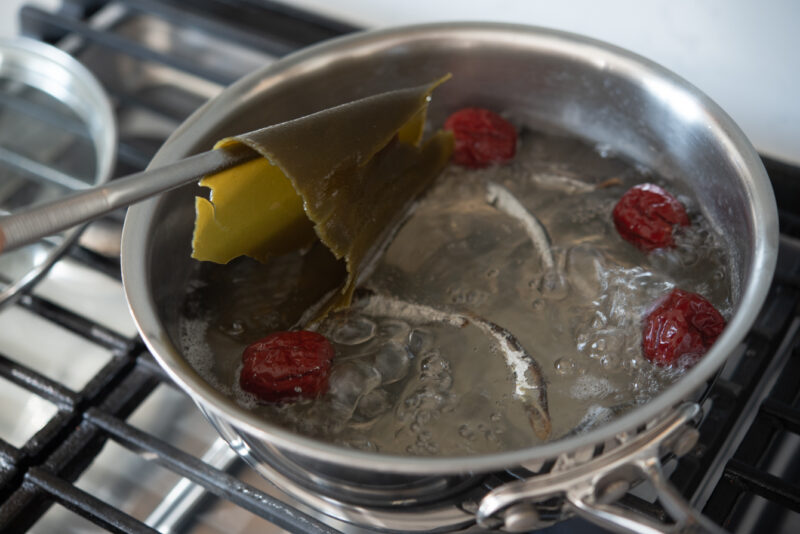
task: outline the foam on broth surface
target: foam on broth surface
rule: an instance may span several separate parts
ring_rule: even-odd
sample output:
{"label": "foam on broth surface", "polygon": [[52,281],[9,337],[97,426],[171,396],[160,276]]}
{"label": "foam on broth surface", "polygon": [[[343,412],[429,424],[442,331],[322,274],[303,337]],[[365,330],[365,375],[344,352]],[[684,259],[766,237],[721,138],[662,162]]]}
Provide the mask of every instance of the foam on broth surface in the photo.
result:
{"label": "foam on broth surface", "polygon": [[[674,287],[702,294],[727,318],[733,309],[729,258],[694,201],[678,183],[669,182],[600,148],[575,139],[528,131],[522,133],[518,155],[509,165],[472,171],[451,166],[440,177],[396,235],[362,286],[373,292],[448,311],[474,313],[508,329],[537,361],[545,378],[553,438],[587,430],[643,403],[681,376],[682,370],[655,367],[641,356],[641,323],[648,310]],[[243,347],[267,333],[292,326],[286,310],[307,307],[297,277],[309,255],[294,252],[265,265],[243,259],[224,266],[197,263],[196,280],[188,289],[181,329],[182,350],[191,364],[212,385],[271,422],[306,435],[352,447],[395,454],[460,455],[524,448],[538,441],[514,392],[513,376],[494,342],[474,326],[457,327],[421,319],[371,316],[355,309],[331,315],[317,328],[334,342],[336,351],[328,393],[319,399],[276,405],[261,404],[237,387]],[[686,206],[693,225],[677,230],[675,248],[645,254],[618,237],[610,215],[615,203],[630,186],[645,182],[657,183],[677,196]],[[504,187],[539,220],[549,235],[554,268],[549,269],[540,249],[518,221],[486,200],[490,183]],[[617,185],[596,187],[612,178]]]}

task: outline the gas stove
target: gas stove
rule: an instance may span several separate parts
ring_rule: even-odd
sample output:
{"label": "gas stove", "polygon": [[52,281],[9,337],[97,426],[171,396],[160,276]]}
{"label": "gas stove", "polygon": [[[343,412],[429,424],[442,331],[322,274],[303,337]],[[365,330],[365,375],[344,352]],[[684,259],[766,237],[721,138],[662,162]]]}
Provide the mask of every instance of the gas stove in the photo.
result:
{"label": "gas stove", "polygon": [[[311,512],[242,464],[185,395],[166,377],[142,344],[126,308],[119,273],[119,232],[124,214],[119,211],[95,223],[41,281],[0,313],[0,377],[3,405],[0,415],[0,531],[77,532],[81,531],[214,533],[259,532],[367,532]],[[224,0],[185,2],[146,0],[65,0],[59,9],[45,10],[28,5],[19,12],[23,33],[65,49],[93,72],[113,101],[119,132],[117,177],[143,169],[161,144],[188,115],[234,80],[299,48],[359,29],[316,13],[266,1],[229,2]],[[795,385],[800,374],[800,177],[800,167],[765,158],[778,201],[782,234],[778,270],[767,302],[747,339],[706,389],[699,443],[689,454],[667,465],[672,482],[695,507],[731,532],[798,532],[800,523],[800,396]],[[663,520],[665,515],[645,486],[622,498],[625,505]],[[598,532],[598,528],[576,519],[549,527],[548,532]],[[486,476],[482,486],[489,488],[515,477],[511,471]],[[479,532],[475,526],[460,531]]]}

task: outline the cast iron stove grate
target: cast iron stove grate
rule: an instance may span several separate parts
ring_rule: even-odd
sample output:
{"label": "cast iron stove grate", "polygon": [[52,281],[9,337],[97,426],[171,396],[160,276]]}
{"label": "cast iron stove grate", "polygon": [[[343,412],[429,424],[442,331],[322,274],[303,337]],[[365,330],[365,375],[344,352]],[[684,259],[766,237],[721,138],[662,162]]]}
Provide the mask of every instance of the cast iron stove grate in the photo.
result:
{"label": "cast iron stove grate", "polygon": [[[300,532],[334,532],[331,528],[228,474],[128,423],[127,418],[161,384],[172,385],[137,337],[127,337],[31,292],[22,296],[17,305],[111,352],[113,357],[77,392],[0,353],[0,376],[57,406],[57,413],[23,445],[16,447],[0,439],[0,531],[23,531],[32,527],[55,502],[111,532],[152,532],[143,522],[81,489],[74,482],[92,463],[107,442],[114,442],[204,487],[207,491],[288,530]],[[799,198],[800,169],[766,160],[779,202],[782,233],[778,271],[765,307],[738,354],[732,357],[706,392],[706,415],[700,426],[700,443],[674,467],[671,479],[691,502],[716,522],[735,532],[790,531],[800,513],[800,443],[800,395],[796,386],[800,370],[800,206],[780,202]],[[251,70],[246,60],[239,69],[189,60],[186,55],[141,43],[132,32],[143,18],[180,32],[191,48],[193,34],[200,34],[253,55],[258,62],[281,56],[306,45],[355,30],[347,25],[272,2],[255,0],[233,3],[223,0],[191,2],[140,0],[66,0],[55,13],[27,6],[20,13],[24,33],[65,48],[95,72],[115,102],[121,133],[118,175],[143,169],[168,134],[211,93]],[[98,57],[106,51],[119,63],[130,61],[136,74],[143,65],[159,73],[167,69],[200,87],[199,94],[171,86],[155,75],[153,85],[129,87],[119,83],[117,73],[108,71],[109,63]],[[119,279],[119,258],[80,245],[72,250],[69,259]],[[664,512],[641,496],[627,495],[624,504],[658,517]],[[149,115],[158,126],[143,132],[123,128],[133,115]],[[119,225],[121,213],[107,219]]]}

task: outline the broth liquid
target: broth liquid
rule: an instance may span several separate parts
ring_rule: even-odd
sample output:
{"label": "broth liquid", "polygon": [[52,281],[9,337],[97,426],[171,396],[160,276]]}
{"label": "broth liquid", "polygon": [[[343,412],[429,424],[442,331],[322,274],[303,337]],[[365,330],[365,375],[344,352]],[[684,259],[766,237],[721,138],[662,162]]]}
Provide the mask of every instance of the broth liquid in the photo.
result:
{"label": "broth liquid", "polygon": [[[695,203],[679,186],[604,150],[567,137],[523,131],[517,156],[507,165],[476,171],[450,166],[425,195],[361,285],[373,292],[448,311],[474,313],[509,330],[536,360],[544,376],[552,427],[551,439],[588,430],[647,401],[682,375],[682,369],[654,367],[641,354],[642,318],[674,287],[702,294],[727,318],[731,317],[733,296],[728,256]],[[183,351],[194,368],[212,385],[271,422],[315,438],[365,450],[414,455],[460,455],[518,449],[539,442],[514,391],[514,379],[495,343],[477,328],[367,315],[355,308],[329,316],[317,329],[333,341],[336,350],[328,393],[318,399],[271,405],[260,404],[237,386],[243,347],[272,331],[289,328],[280,310],[288,302],[297,305],[293,281],[304,260],[299,253],[280,257],[266,267],[245,259],[226,266],[197,265],[197,279],[186,296],[186,314],[181,325]],[[660,184],[685,204],[692,226],[675,230],[676,248],[645,253],[619,238],[610,215],[620,196],[632,186],[644,182]],[[534,242],[519,221],[488,201],[489,183],[504,187],[539,221],[549,235],[550,247]]]}

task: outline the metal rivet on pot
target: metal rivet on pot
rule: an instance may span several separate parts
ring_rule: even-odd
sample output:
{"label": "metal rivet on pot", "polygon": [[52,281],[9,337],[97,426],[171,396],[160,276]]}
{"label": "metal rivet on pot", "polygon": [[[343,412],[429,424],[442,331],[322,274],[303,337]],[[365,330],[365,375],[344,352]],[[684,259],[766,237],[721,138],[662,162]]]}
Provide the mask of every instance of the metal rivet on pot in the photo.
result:
{"label": "metal rivet on pot", "polygon": [[604,485],[596,489],[596,501],[600,504],[609,504],[618,500],[627,493],[631,486],[630,481],[619,479]]}
{"label": "metal rivet on pot", "polygon": [[672,452],[679,457],[683,456],[692,450],[697,443],[699,438],[699,432],[696,428],[692,427],[686,429],[677,437],[672,445]]}
{"label": "metal rivet on pot", "polygon": [[504,529],[509,532],[527,532],[541,526],[539,515],[533,504],[523,502],[515,504],[508,508],[505,514]]}

